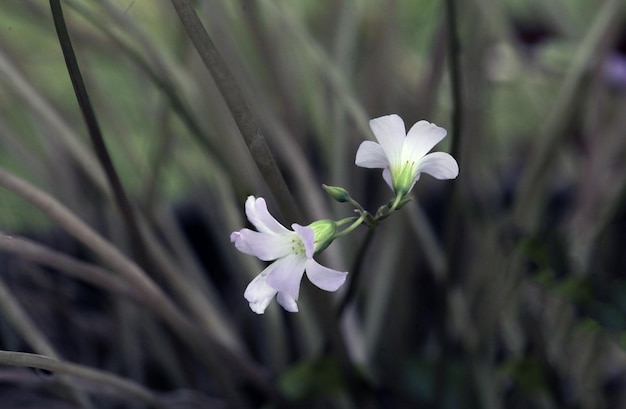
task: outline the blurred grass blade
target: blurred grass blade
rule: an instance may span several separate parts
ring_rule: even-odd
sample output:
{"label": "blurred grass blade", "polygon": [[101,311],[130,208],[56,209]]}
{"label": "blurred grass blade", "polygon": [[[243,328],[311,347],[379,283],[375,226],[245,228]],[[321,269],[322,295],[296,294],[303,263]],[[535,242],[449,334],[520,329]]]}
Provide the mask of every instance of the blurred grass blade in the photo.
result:
{"label": "blurred grass blade", "polygon": [[[45,336],[37,327],[30,317],[15,298],[0,278],[0,310],[2,313],[2,317],[6,317],[17,331],[31,348],[36,352],[56,359],[60,358],[55,349]],[[88,396],[69,381],[68,377],[62,376],[60,380],[62,387],[68,390],[71,398],[73,400],[82,407],[86,409],[94,408]]]}
{"label": "blurred grass blade", "polygon": [[[67,44],[65,48],[70,60],[68,64],[70,72],[75,71],[72,77],[78,94],[82,96],[85,114],[87,121],[92,123],[92,138],[103,163],[108,164],[111,186],[117,186],[118,199],[124,215],[132,216],[130,221],[126,216],[127,222],[139,224],[130,231],[139,230],[130,236],[141,238],[141,251],[148,259],[153,266],[157,268],[177,294],[180,301],[188,307],[201,322],[205,323],[205,328],[228,345],[237,349],[241,348],[232,329],[222,317],[215,303],[201,292],[201,288],[180,277],[179,267],[175,265],[149,228],[136,217],[124,192],[107,152],[94,115],[85,89],[71,49],[71,45]],[[224,155],[212,155],[212,148],[200,127],[184,104],[182,100],[174,90],[174,85],[167,79],[173,76],[168,74],[169,64],[160,57],[158,51],[135,29],[130,32],[141,41],[156,64],[163,72],[159,74],[133,49],[115,35],[112,30],[95,17],[84,7],[72,1],[71,4],[84,16],[99,28],[131,57],[169,97],[173,107],[178,111],[182,118],[205,147],[211,158],[222,158]],[[68,35],[61,30],[64,43],[69,41]],[[109,13],[115,13],[114,7],[106,3]],[[137,241],[131,237],[132,243]],[[224,158],[218,161],[224,163]]]}
{"label": "blurred grass blade", "polygon": [[[134,25],[132,21],[124,19],[125,15],[119,11],[106,0],[102,3],[114,22],[124,30],[124,35],[120,35],[113,30],[108,20],[104,20],[93,13],[81,2],[69,0],[69,5],[100,30],[147,75],[166,96],[172,108],[186,125],[195,141],[201,148],[204,154],[211,163],[218,163],[226,169],[232,169],[234,165],[228,163],[222,154],[219,144],[214,144],[193,114],[191,108],[179,94],[182,86],[175,78],[180,77],[175,70],[172,63],[139,28]],[[138,46],[134,47],[127,42],[130,37],[137,41]],[[147,59],[136,49],[139,48],[147,54]]]}
{"label": "blurred grass blade", "polygon": [[104,387],[112,390],[124,397],[133,401],[140,401],[156,409],[167,409],[168,407],[165,403],[149,390],[131,381],[109,373],[80,365],[68,363],[54,358],[38,354],[17,352],[0,350],[0,364],[22,367],[38,368],[64,375],[73,376],[82,379],[97,383]]}
{"label": "blurred grass blade", "polygon": [[276,18],[276,26],[285,27],[289,35],[283,34],[284,37],[289,36],[293,39],[293,47],[305,52],[310,63],[319,70],[320,75],[328,81],[329,88],[343,104],[345,108],[360,131],[365,135],[370,135],[371,132],[368,126],[369,116],[348,86],[349,82],[339,68],[333,61],[328,54],[310,34],[299,20],[288,7],[280,7],[274,0],[262,2],[263,7]]}
{"label": "blurred grass blade", "polygon": [[[95,253],[116,272],[123,276],[148,306],[168,324],[178,336],[198,353],[198,357],[210,370],[234,405],[242,400],[235,391],[232,378],[226,374],[227,369],[237,370],[239,375],[246,377],[271,396],[277,393],[274,387],[267,383],[266,374],[262,373],[252,361],[246,360],[246,356],[235,353],[218,341],[212,333],[200,330],[191,322],[184,315],[155,282],[150,279],[141,268],[77,217],[54,198],[0,167],[0,186],[6,188],[42,210],[46,214]],[[219,362],[227,362],[228,366],[222,367]]]}
{"label": "blurred grass blade", "polygon": [[0,71],[8,80],[4,82],[10,87],[26,102],[32,113],[44,123],[54,130],[54,134],[74,158],[85,174],[89,176],[92,182],[103,192],[108,192],[108,186],[105,175],[103,173],[95,158],[85,147],[78,136],[54,108],[28,81],[13,64],[7,55],[0,49]]}
{"label": "blurred grass blade", "polygon": [[[462,71],[460,64],[460,56],[461,48],[458,33],[458,17],[456,0],[445,0],[445,8],[448,48],[448,69],[451,87],[452,113],[452,128],[450,134],[450,153],[461,167],[461,133],[463,128],[462,123],[463,118]],[[449,183],[454,184],[454,182]]]}
{"label": "blurred grass blade", "polygon": [[261,132],[258,124],[235,79],[214,44],[195,11],[187,0],[171,0],[185,30],[223,96],[254,160],[279,205],[284,216],[292,222],[300,220],[300,213]]}
{"label": "blurred grass blade", "polygon": [[107,148],[81,74],[64,18],[60,0],[50,0],[50,5],[55,27],[71,81],[96,154],[110,185],[116,202],[130,234],[131,244],[136,251],[140,260],[147,264],[148,261],[145,246],[133,209],[112,161]]}
{"label": "blurred grass blade", "polygon": [[538,195],[543,194],[546,172],[554,162],[559,146],[566,136],[565,128],[569,122],[573,107],[580,101],[576,96],[584,82],[585,76],[607,49],[607,39],[617,34],[617,30],[623,22],[624,8],[623,0],[607,0],[591,21],[589,28],[573,59],[571,66],[562,83],[553,108],[550,112],[536,139],[536,146],[528,156],[529,162],[519,186],[518,199],[516,203],[515,213],[520,224],[527,226],[534,226],[537,222],[535,215]]}
{"label": "blurred grass blade", "polygon": [[[0,250],[8,253],[17,255],[23,258],[51,268],[56,269],[69,276],[85,282],[105,290],[139,301],[135,292],[131,290],[129,285],[111,272],[101,267],[81,261],[75,259],[63,253],[51,249],[33,241],[11,235],[0,234]],[[52,355],[46,352],[41,352],[47,355]]]}

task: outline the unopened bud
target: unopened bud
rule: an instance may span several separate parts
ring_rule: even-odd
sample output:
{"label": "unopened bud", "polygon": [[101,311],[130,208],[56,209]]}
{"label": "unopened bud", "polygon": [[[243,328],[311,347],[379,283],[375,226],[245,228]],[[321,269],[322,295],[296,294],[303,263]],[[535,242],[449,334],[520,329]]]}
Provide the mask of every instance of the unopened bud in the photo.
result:
{"label": "unopened bud", "polygon": [[334,186],[330,186],[323,184],[322,186],[330,196],[334,199],[339,202],[345,202],[350,201],[351,197],[347,190],[341,187]]}

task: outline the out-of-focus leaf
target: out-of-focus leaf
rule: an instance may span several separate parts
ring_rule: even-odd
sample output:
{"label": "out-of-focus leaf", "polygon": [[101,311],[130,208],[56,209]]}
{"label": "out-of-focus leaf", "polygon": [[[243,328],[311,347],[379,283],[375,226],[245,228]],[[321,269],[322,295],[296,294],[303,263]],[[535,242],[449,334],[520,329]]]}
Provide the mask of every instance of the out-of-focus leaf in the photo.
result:
{"label": "out-of-focus leaf", "polygon": [[540,360],[534,356],[527,356],[512,360],[507,363],[500,369],[505,373],[511,376],[525,392],[536,393],[545,390],[548,384],[544,368]]}
{"label": "out-of-focus leaf", "polygon": [[328,357],[320,357],[304,361],[291,368],[283,374],[279,381],[280,388],[285,395],[294,400],[301,400],[313,396],[326,396],[339,394],[347,388],[341,374],[341,369],[337,361]]}

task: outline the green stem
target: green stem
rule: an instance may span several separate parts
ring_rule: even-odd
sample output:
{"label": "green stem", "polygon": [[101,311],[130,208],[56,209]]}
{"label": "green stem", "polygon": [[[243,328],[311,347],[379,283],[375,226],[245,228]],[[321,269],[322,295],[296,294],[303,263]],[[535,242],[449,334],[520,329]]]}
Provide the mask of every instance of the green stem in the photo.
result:
{"label": "green stem", "polygon": [[366,213],[366,212],[362,206],[352,198],[351,198],[347,201],[350,203],[358,209],[360,213]]}
{"label": "green stem", "polygon": [[384,216],[385,217],[394,212],[403,197],[403,195],[399,193],[398,193],[392,205],[389,210]]}
{"label": "green stem", "polygon": [[[335,234],[334,238],[337,238],[345,236],[353,231],[364,222],[364,221],[367,217],[368,213],[364,212],[363,214],[362,212],[360,217],[354,221],[354,223],[342,231],[336,234]],[[343,219],[343,220],[337,223],[339,224],[344,221],[349,220],[347,219]]]}
{"label": "green stem", "polygon": [[350,217],[346,218],[336,221],[335,222],[337,226],[341,226],[351,222],[353,222],[358,218],[353,216],[354,217]]}

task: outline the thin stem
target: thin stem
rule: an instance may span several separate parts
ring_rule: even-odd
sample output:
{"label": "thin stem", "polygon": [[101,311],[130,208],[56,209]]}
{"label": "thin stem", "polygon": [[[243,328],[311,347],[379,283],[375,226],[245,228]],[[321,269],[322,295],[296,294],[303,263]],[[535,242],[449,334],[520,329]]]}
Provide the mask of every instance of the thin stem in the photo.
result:
{"label": "thin stem", "polygon": [[353,231],[364,222],[368,215],[368,213],[361,213],[361,216],[357,219],[349,226],[345,229],[335,235],[334,237],[337,238],[345,236]]}
{"label": "thin stem", "polygon": [[140,260],[147,264],[147,257],[144,242],[135,216],[130,202],[126,194],[109,153],[83,80],[65,21],[62,8],[59,0],[50,0],[50,6],[55,27],[71,81],[97,157],[104,170],[115,200],[120,212],[129,231],[132,245]]}
{"label": "thin stem", "polygon": [[354,217],[351,217],[345,218],[335,222],[337,226],[341,226],[348,223],[355,221],[358,218],[353,216]]}
{"label": "thin stem", "polygon": [[398,193],[392,205],[387,213],[388,214],[389,214],[395,211],[400,202],[403,197],[403,195]]}
{"label": "thin stem", "polygon": [[376,226],[370,226],[365,237],[360,246],[355,257],[355,260],[351,270],[351,279],[349,283],[348,288],[344,297],[341,301],[337,310],[337,316],[340,317],[349,303],[354,297],[359,284],[365,253],[373,237]]}
{"label": "thin stem", "polygon": [[361,204],[357,202],[352,198],[350,197],[348,200],[348,202],[357,208],[361,214],[366,213],[365,209],[360,205]]}

